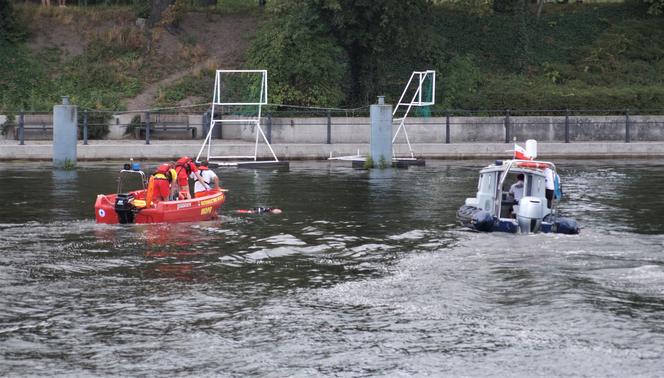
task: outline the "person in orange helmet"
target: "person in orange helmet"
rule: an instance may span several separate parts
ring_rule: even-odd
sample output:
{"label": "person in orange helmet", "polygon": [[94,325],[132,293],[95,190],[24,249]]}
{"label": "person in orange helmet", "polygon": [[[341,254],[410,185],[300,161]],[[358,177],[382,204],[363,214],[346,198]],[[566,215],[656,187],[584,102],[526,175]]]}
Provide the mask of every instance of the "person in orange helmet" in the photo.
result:
{"label": "person in orange helmet", "polygon": [[191,199],[191,195],[189,185],[189,175],[193,173],[194,177],[205,187],[205,182],[198,172],[198,169],[191,158],[187,156],[184,156],[176,161],[175,165],[175,169],[177,173],[177,184],[179,187],[180,192],[179,199]]}

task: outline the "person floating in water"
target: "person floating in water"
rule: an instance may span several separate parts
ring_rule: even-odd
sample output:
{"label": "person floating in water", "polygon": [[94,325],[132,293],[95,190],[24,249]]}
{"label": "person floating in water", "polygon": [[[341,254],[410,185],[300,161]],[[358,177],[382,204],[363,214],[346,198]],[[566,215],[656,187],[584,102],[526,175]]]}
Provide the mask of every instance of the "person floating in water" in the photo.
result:
{"label": "person floating in water", "polygon": [[282,210],[278,208],[262,207],[255,207],[257,208],[242,210],[236,210],[236,213],[247,214],[264,214],[269,213],[274,214],[278,214],[282,213]]}

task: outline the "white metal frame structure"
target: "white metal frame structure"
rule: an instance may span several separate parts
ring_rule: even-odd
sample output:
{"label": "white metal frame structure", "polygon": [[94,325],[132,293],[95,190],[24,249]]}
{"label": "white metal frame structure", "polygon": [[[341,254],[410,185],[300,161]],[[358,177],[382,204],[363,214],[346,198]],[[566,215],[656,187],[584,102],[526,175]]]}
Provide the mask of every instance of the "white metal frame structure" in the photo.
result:
{"label": "white metal frame structure", "polygon": [[[415,158],[407,132],[405,122],[412,107],[417,107],[430,106],[435,104],[435,94],[436,74],[435,70],[429,70],[425,71],[414,71],[405,87],[401,96],[393,111],[393,117],[398,111],[400,107],[407,107],[402,118],[395,119],[393,118],[393,122],[399,122],[399,126],[396,131],[392,140],[394,159],[397,159],[394,149],[394,144],[399,133],[403,129],[410,154],[410,159],[414,160]],[[423,86],[427,79],[431,78],[432,85],[431,101],[423,101]],[[409,102],[403,102],[405,96],[414,81],[416,82],[418,86]]]}
{"label": "white metal frame structure", "polygon": [[[207,145],[207,160],[221,159],[225,160],[234,159],[238,160],[245,159],[252,159],[257,162],[259,138],[261,136],[271,152],[275,162],[279,161],[266,136],[260,124],[262,113],[262,106],[267,105],[268,101],[267,70],[216,70],[215,83],[210,121],[209,130],[201,148],[196,158],[198,162]],[[211,156],[212,136],[214,128],[217,123],[251,123],[255,125],[256,134],[254,155],[240,156]],[[224,74],[234,74],[236,73],[253,73],[261,75],[261,83],[260,96],[257,101],[241,102],[226,101],[222,94],[222,79]],[[242,118],[216,119],[215,114],[220,114],[224,106],[257,106],[257,116],[254,118]]]}

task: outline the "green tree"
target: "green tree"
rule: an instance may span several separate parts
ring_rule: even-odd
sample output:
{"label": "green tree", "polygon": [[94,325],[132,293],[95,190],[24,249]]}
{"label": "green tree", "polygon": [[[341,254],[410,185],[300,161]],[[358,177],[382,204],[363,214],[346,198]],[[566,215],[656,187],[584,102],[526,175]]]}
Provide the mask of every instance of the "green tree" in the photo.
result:
{"label": "green tree", "polygon": [[515,11],[517,19],[517,24],[518,26],[515,50],[516,56],[516,65],[521,73],[525,73],[530,62],[531,61],[530,36],[531,31],[528,24],[528,5],[527,0],[517,0],[515,6]]}
{"label": "green tree", "polygon": [[493,10],[498,13],[512,13],[518,6],[518,0],[493,0]]}
{"label": "green tree", "polygon": [[660,15],[664,14],[664,0],[643,0],[647,3],[651,4],[648,10],[648,13],[655,15]]}
{"label": "green tree", "polygon": [[23,34],[16,19],[16,17],[11,0],[0,0],[0,41],[16,42],[23,38]]}
{"label": "green tree", "polygon": [[250,67],[267,68],[270,74],[270,102],[284,104],[338,106],[345,101],[348,66],[348,59],[343,50],[336,42],[318,13],[314,12],[308,7],[294,8],[290,6],[278,7],[272,20],[261,27],[248,53]]}
{"label": "green tree", "polygon": [[[403,1],[399,0],[285,0],[276,7],[276,16],[259,34],[250,53],[251,63],[271,68],[271,85],[275,84],[275,79],[280,84],[281,98],[302,103],[315,104],[314,100],[324,100],[326,104],[342,102],[346,105],[366,104],[375,95],[388,92],[398,83],[399,92],[412,70],[430,68],[442,53],[440,36],[432,30],[430,2],[426,0]],[[316,90],[322,90],[324,94],[317,95]],[[287,87],[292,93],[286,93]]]}
{"label": "green tree", "polygon": [[357,104],[365,103],[394,78],[390,77],[395,75],[400,77],[417,68],[405,62],[425,64],[428,57],[435,55],[435,33],[431,32],[431,2],[426,0],[312,0],[305,1],[314,13],[321,14],[320,19],[326,24],[339,45],[343,48],[349,58],[351,84],[350,93],[350,101]]}

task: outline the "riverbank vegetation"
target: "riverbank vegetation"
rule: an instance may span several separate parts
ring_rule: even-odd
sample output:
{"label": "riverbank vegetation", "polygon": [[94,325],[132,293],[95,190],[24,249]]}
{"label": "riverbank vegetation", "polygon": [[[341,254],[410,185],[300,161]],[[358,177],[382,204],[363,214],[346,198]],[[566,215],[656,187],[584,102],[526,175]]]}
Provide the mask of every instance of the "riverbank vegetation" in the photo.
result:
{"label": "riverbank vegetation", "polygon": [[[84,108],[116,110],[134,106],[171,106],[210,101],[214,68],[268,68],[271,103],[313,106],[355,107],[374,102],[375,96],[384,94],[390,102],[396,101],[412,70],[434,69],[438,72],[437,97],[438,109],[664,109],[664,19],[661,0],[559,4],[519,0],[467,1],[428,1],[274,0],[261,7],[254,1],[224,0],[202,3],[181,0],[167,2],[161,22],[150,23],[151,3],[138,1],[116,6],[75,6],[43,8],[39,6],[0,0],[2,15],[0,25],[0,111],[49,110],[64,94]],[[146,104],[134,100],[148,97]],[[242,29],[233,23],[242,20]]]}
{"label": "riverbank vegetation", "polygon": [[[345,1],[319,2],[291,0],[282,8],[276,9],[271,20],[263,26],[249,54],[251,63],[268,67],[271,73],[273,94],[289,93],[284,102],[323,103],[330,105],[359,106],[372,101],[375,95],[386,94],[393,103],[412,70],[435,69],[439,73],[438,94],[439,108],[477,109],[550,109],[663,108],[664,102],[664,18],[648,13],[649,4],[637,1],[595,4],[546,4],[538,18],[534,7],[519,7],[519,0],[497,11],[489,2],[455,2],[399,1],[367,2],[363,8]],[[316,59],[297,59],[311,56]]]}

